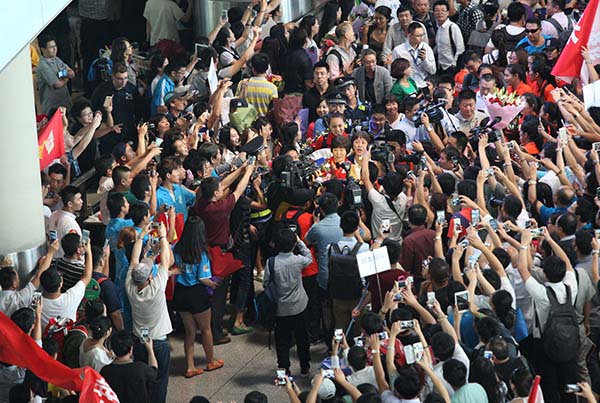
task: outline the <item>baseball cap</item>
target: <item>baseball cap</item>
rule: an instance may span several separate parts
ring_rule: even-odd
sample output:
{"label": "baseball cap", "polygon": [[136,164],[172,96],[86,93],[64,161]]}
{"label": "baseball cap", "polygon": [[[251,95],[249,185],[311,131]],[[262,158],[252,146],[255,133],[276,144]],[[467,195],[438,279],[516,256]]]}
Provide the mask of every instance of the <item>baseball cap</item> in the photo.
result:
{"label": "baseball cap", "polygon": [[296,206],[300,206],[304,205],[308,201],[314,199],[315,195],[313,189],[294,189],[289,201],[292,205]]}
{"label": "baseball cap", "polygon": [[149,259],[143,259],[138,265],[131,270],[134,283],[138,284],[142,284],[146,282],[149,278],[152,271],[153,262]]}
{"label": "baseball cap", "polygon": [[173,92],[168,92],[164,97],[164,104],[168,106],[170,102],[171,102],[179,98],[181,98],[185,97],[186,93],[177,93],[179,92],[171,91]]}
{"label": "baseball cap", "polygon": [[[327,400],[331,399],[335,396],[336,390],[335,384],[330,379],[326,378],[324,378],[320,386],[318,393],[318,397],[322,400]],[[311,386],[313,384],[312,380],[311,382]]]}
{"label": "baseball cap", "polygon": [[560,42],[555,38],[550,38],[546,40],[545,45],[545,49],[548,50],[560,49]]}
{"label": "baseball cap", "polygon": [[258,136],[248,142],[243,146],[242,146],[240,150],[241,152],[245,152],[249,155],[255,155],[261,152],[264,148],[264,140],[262,136]]}

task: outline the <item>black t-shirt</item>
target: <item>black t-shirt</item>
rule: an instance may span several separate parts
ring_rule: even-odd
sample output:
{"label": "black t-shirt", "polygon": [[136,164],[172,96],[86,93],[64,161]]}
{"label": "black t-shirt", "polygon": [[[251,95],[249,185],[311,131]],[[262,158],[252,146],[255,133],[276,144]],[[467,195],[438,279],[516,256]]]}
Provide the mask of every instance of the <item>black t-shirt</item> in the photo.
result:
{"label": "black t-shirt", "polygon": [[303,98],[303,106],[309,109],[309,122],[315,121],[318,117],[316,110],[320,102],[322,97],[326,97],[328,94],[338,92],[333,86],[329,85],[328,88],[322,96],[316,87],[312,87],[305,92]]}
{"label": "black t-shirt", "polygon": [[105,305],[107,309],[107,313],[110,314],[121,309],[121,305],[116,286],[112,280],[103,274],[98,272],[93,272],[92,277],[99,283],[100,287],[100,297]]}
{"label": "black t-shirt", "polygon": [[150,402],[149,384],[156,382],[157,373],[157,369],[152,367],[142,362],[131,362],[124,364],[117,364],[113,363],[104,367],[100,372],[105,379],[116,394],[121,402],[134,402],[143,403]]}
{"label": "black t-shirt", "polygon": [[313,68],[311,60],[306,51],[302,48],[294,50],[288,54],[286,63],[284,65],[282,71],[285,84],[284,93],[302,93],[306,90],[305,81],[313,79]]}
{"label": "black t-shirt", "polygon": [[365,73],[365,100],[373,105],[377,103],[376,98],[374,87],[374,78],[369,78]]}
{"label": "black t-shirt", "polygon": [[[92,138],[89,144],[77,159],[80,169],[82,174],[90,170],[94,166],[94,162],[97,157],[97,139]],[[71,125],[69,129],[70,134],[74,136],[84,127],[79,121],[77,121]]]}
{"label": "black t-shirt", "polygon": [[136,128],[137,120],[136,102],[138,101],[139,95],[136,86],[129,82],[121,89],[117,91],[114,87],[112,81],[101,83],[94,91],[91,101],[94,111],[103,111],[103,121],[107,117],[103,107],[106,96],[113,96],[113,107],[112,116],[115,124],[122,124],[120,135],[112,132],[100,138],[100,150],[101,154],[106,154],[111,153],[114,146],[120,142],[137,141],[137,132]]}

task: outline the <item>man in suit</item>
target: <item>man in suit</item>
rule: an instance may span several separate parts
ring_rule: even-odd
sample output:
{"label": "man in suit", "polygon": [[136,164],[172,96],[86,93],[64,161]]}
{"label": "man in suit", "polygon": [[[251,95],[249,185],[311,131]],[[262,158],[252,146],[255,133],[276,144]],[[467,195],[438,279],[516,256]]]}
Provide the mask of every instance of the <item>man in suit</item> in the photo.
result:
{"label": "man in suit", "polygon": [[390,93],[393,83],[389,71],[385,68],[376,64],[377,62],[376,52],[371,49],[365,49],[362,53],[361,57],[362,61],[362,66],[354,70],[353,75],[356,86],[359,92],[359,97],[373,105],[381,103],[385,94]]}

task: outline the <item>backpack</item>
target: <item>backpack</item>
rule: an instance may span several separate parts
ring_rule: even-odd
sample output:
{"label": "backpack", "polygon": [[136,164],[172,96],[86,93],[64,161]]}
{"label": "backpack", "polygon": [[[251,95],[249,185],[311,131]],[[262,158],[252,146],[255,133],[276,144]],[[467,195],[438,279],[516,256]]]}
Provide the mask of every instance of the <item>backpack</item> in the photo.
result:
{"label": "backpack", "polygon": [[349,247],[345,246],[342,251],[337,243],[330,244],[328,261],[329,269],[329,291],[332,298],[343,300],[351,300],[360,298],[362,291],[362,281],[359,273],[357,260],[356,256],[363,243],[357,242],[350,252]]}
{"label": "backpack", "polygon": [[[285,229],[290,229],[294,232],[301,238],[301,233],[300,226],[298,220],[300,216],[306,212],[303,208],[289,207],[281,216],[281,220],[273,222],[271,229],[270,236],[270,240],[269,244],[275,249],[280,232]],[[292,211],[296,210],[295,214],[291,218],[287,218],[288,212]]]}
{"label": "backpack", "polygon": [[324,60],[325,62],[329,55],[334,55],[338,60],[339,71],[343,77],[344,74],[345,76],[344,69],[344,65],[342,56],[338,50],[337,50],[333,47],[332,46],[328,52],[327,52],[323,58],[323,62]]}
{"label": "backpack", "polygon": [[558,33],[558,40],[561,47],[564,47],[568,41],[573,31],[573,23],[570,17],[567,17],[568,25],[565,30],[558,21],[554,17],[550,17],[547,21],[554,26]]}
{"label": "backpack", "polygon": [[112,72],[112,62],[109,57],[109,53],[105,52],[98,58],[93,61],[90,66],[87,75],[87,79],[90,91],[90,95],[97,86],[104,82],[109,82]]}
{"label": "backpack", "polygon": [[503,32],[504,36],[504,41],[506,46],[506,50],[509,51],[513,51],[521,40],[526,37],[526,35],[525,31],[524,31],[519,34],[515,35],[509,34],[505,26],[500,30]]}
{"label": "backpack", "polygon": [[71,319],[58,316],[50,319],[43,332],[43,338],[47,337],[56,340],[58,347],[58,360],[61,362],[63,349],[67,336],[74,331],[84,332],[87,336],[87,330],[83,324],[77,324]]}
{"label": "backpack", "polygon": [[[572,304],[571,289],[565,284],[567,295],[565,303],[561,305],[557,300],[555,292],[550,287],[546,287],[546,293],[551,306],[547,320],[542,333],[542,340],[544,351],[552,361],[559,363],[563,363],[575,360],[580,347],[579,328],[574,308]],[[536,313],[536,322],[540,323]]]}
{"label": "backpack", "polygon": [[268,345],[270,350],[271,340],[271,333],[275,326],[275,319],[278,303],[278,296],[275,282],[274,281],[274,257],[270,257],[267,262],[267,269],[269,272],[269,279],[268,283],[264,284],[264,291],[257,295],[254,299],[254,306],[256,314],[256,320],[258,324],[268,330],[269,333],[268,338]]}
{"label": "backpack", "polygon": [[468,39],[468,49],[478,51],[481,55],[484,50],[493,32],[499,24],[499,22],[494,22],[490,27],[490,28],[485,31],[481,31],[477,29],[473,30],[470,35]]}

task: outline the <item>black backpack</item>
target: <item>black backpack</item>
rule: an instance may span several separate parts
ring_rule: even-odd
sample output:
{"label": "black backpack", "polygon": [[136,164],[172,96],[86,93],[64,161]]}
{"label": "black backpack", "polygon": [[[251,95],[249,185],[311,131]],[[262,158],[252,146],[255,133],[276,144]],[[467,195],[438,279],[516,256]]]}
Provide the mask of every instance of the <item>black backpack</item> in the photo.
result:
{"label": "black backpack", "polygon": [[525,31],[521,32],[520,34],[516,35],[509,34],[505,26],[501,30],[503,34],[507,52],[508,51],[513,51],[521,40],[526,37],[526,35]]}
{"label": "black backpack", "polygon": [[329,278],[328,282],[329,286],[329,291],[332,298],[343,300],[351,300],[360,298],[362,293],[362,283],[359,272],[356,256],[363,243],[358,242],[350,252],[349,247],[345,246],[342,251],[337,243],[330,244],[328,264],[329,268]]}
{"label": "black backpack", "polygon": [[275,320],[278,304],[278,295],[276,285],[274,281],[274,261],[275,257],[272,257],[267,260],[267,269],[269,272],[269,282],[264,287],[264,291],[258,294],[254,299],[254,305],[256,313],[256,320],[258,324],[268,330],[268,345],[270,350],[271,338],[271,332],[275,326]]}
{"label": "black backpack", "polygon": [[[566,300],[564,304],[560,304],[557,299],[554,291],[551,287],[546,287],[546,291],[548,299],[551,305],[548,318],[545,324],[542,334],[542,341],[544,349],[550,360],[559,363],[564,363],[572,361],[576,359],[580,347],[579,328],[575,310],[572,304],[571,290],[569,286],[565,285],[567,296]],[[539,325],[539,320],[536,313],[536,320]]]}
{"label": "black backpack", "polygon": [[[281,215],[281,219],[272,223],[270,234],[269,242],[269,246],[275,248],[280,234],[282,230],[286,229],[290,229],[294,232],[301,238],[301,233],[300,226],[298,222],[299,217],[306,212],[304,209],[295,207],[290,207]],[[290,210],[292,211],[296,210],[295,214],[291,218],[287,218],[287,215]]]}
{"label": "black backpack", "polygon": [[565,30],[558,21],[552,17],[546,20],[555,27],[559,36],[558,39],[561,47],[564,47],[568,41],[573,31],[573,22],[570,17],[567,17],[568,25]]}

